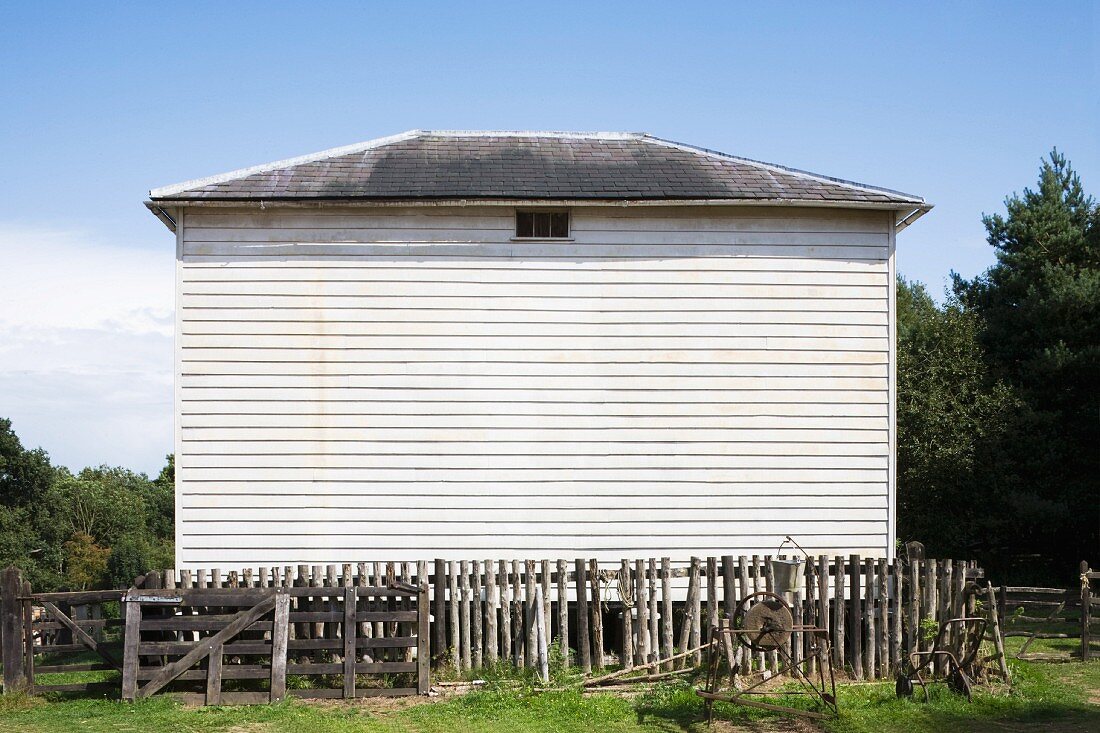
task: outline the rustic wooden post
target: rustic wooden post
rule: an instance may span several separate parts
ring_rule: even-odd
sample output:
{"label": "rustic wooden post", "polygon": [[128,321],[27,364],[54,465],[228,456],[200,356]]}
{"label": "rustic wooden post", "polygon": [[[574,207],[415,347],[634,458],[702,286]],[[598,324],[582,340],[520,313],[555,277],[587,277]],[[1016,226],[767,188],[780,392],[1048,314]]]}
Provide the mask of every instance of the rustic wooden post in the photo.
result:
{"label": "rustic wooden post", "polygon": [[905,651],[907,655],[919,650],[919,643],[918,638],[921,615],[920,611],[922,590],[920,581],[921,575],[921,560],[912,558],[909,562],[909,584],[908,593],[909,605],[907,609],[907,617],[908,633],[906,637]]}
{"label": "rustic wooden post", "polygon": [[859,555],[853,554],[849,559],[850,585],[850,607],[848,615],[849,624],[848,635],[850,640],[852,665],[855,678],[860,680],[864,679],[863,658],[863,636],[862,632],[863,616],[863,605],[861,600],[862,576],[862,563]]}
{"label": "rustic wooden post", "polygon": [[[763,559],[763,568],[764,574],[765,590],[769,592],[775,592],[774,577],[770,555],[765,555]],[[775,649],[767,653],[768,670],[773,675],[777,674],[778,670],[778,653]]]}
{"label": "rustic wooden post", "polygon": [[291,629],[289,621],[290,598],[285,589],[277,590],[272,631],[272,652],[270,674],[270,688],[269,697],[271,702],[276,702],[286,696],[286,674],[288,641],[289,633]]}
{"label": "rustic wooden post", "polygon": [[542,604],[546,626],[547,644],[549,645],[552,640],[552,628],[553,624],[551,586],[551,576],[550,563],[548,559],[545,559],[540,562],[540,582],[542,590]]}
{"label": "rustic wooden post", "polygon": [[993,641],[999,670],[1005,681],[1011,681],[1003,642],[1004,638],[1001,623],[1000,607],[998,603],[998,599],[993,585],[990,581],[986,588],[986,592],[989,608]]}
{"label": "rustic wooden post", "polygon": [[[673,605],[671,583],[671,563],[670,558],[664,556],[661,560],[661,578],[662,594],[661,617],[661,658],[667,660],[673,656],[674,643],[673,634]],[[672,669],[671,663],[666,663],[661,667],[665,672]]]}
{"label": "rustic wooden post", "polygon": [[141,617],[142,613],[140,603],[123,598],[123,605],[125,612],[125,622],[123,639],[124,655],[121,694],[122,699],[131,701],[135,700],[137,689],[137,672],[140,664],[139,657]]}
{"label": "rustic wooden post", "polygon": [[536,633],[536,650],[537,668],[541,681],[545,684],[549,682],[547,632],[546,627],[547,618],[545,610],[542,584],[535,586],[532,608],[534,616],[533,623]]}
{"label": "rustic wooden post", "polygon": [[207,657],[207,673],[205,697],[205,706],[216,706],[221,704],[221,688],[223,657],[223,645],[219,643],[212,646]]}
{"label": "rustic wooden post", "polygon": [[428,659],[430,652],[429,636],[430,632],[429,599],[428,586],[425,577],[418,578],[419,587],[417,599],[417,690],[419,695],[428,695],[430,688],[430,665]]}
{"label": "rustic wooden post", "polygon": [[568,585],[568,570],[566,560],[558,559],[556,565],[557,574],[558,630],[558,636],[563,662],[564,669],[568,670],[570,666],[569,624]]}
{"label": "rustic wooden post", "polygon": [[[738,557],[738,586],[739,600],[742,601],[748,597],[749,593],[749,569],[746,556],[742,555]],[[743,660],[747,659],[746,672],[751,671],[753,666],[753,658],[751,654],[743,653],[743,647],[738,650]],[[730,619],[732,624],[733,614],[731,611]]]}
{"label": "rustic wooden post", "polygon": [[589,560],[590,573],[589,577],[592,596],[591,600],[592,620],[593,654],[593,664],[595,668],[601,669],[605,666],[603,624],[603,614],[600,572],[597,559],[593,558]]}
{"label": "rustic wooden post", "polygon": [[637,610],[637,640],[635,662],[639,665],[647,664],[649,660],[650,648],[648,601],[647,596],[647,582],[644,559],[636,559],[634,565],[634,578],[635,582],[634,595],[634,600]]}
{"label": "rustic wooden post", "polygon": [[[23,598],[21,611],[22,615],[23,643],[25,666],[26,689],[33,694],[35,687],[35,675],[34,658],[35,652],[34,641],[33,614],[32,587],[30,581],[22,581],[21,594]],[[101,637],[100,633],[93,629],[92,634]]]}
{"label": "rustic wooden post", "polygon": [[23,661],[23,633],[22,604],[19,598],[22,587],[22,574],[16,567],[7,567],[0,576],[0,636],[2,646],[2,656],[4,676],[4,693],[8,694],[26,690],[27,682]]}
{"label": "rustic wooden post", "polygon": [[472,637],[472,667],[478,669],[483,668],[483,610],[481,576],[481,563],[475,559],[471,564],[471,594],[472,604],[471,615]]}
{"label": "rustic wooden post", "polygon": [[508,662],[512,657],[512,637],[511,606],[512,602],[511,595],[511,586],[509,578],[507,561],[501,559],[498,563],[499,571],[499,589],[501,597],[500,606],[501,618],[500,622],[501,660]]}
{"label": "rustic wooden post", "polygon": [[592,664],[589,640],[588,607],[586,595],[587,589],[585,563],[583,559],[577,558],[574,563],[575,569],[575,585],[577,604],[577,645],[583,674],[592,674]]}
{"label": "rustic wooden post", "polygon": [[890,671],[894,672],[901,668],[903,648],[902,622],[904,614],[902,602],[903,580],[903,570],[898,559],[896,557],[890,566],[890,573],[893,580],[894,596],[890,599],[894,610],[890,617]]}
{"label": "rustic wooden post", "polygon": [[512,632],[513,636],[512,643],[515,665],[522,669],[525,665],[525,638],[524,634],[525,608],[523,600],[523,592],[521,565],[519,560],[512,560],[512,577],[513,610],[512,619],[513,625]]}
{"label": "rustic wooden post", "polygon": [[525,583],[524,626],[526,633],[526,659],[529,666],[535,667],[537,663],[537,631],[535,627],[536,617],[536,595],[537,581],[534,561],[530,559],[524,561]]}
{"label": "rustic wooden post", "polygon": [[[447,646],[446,625],[446,562],[442,559],[435,559],[434,563],[433,588],[433,598],[434,610],[432,622],[432,635],[434,651],[433,664],[437,665],[445,658]],[[365,564],[360,566],[360,577],[365,573]]]}
{"label": "rustic wooden post", "polygon": [[452,664],[456,671],[462,671],[462,661],[461,657],[459,607],[460,607],[459,582],[456,561],[447,561],[447,574],[449,606],[448,610],[449,622],[449,653]]}
{"label": "rustic wooden post", "polygon": [[630,563],[628,559],[622,557],[619,571],[618,584],[622,605],[622,612],[620,662],[624,669],[633,669],[634,664],[633,645],[633,620],[632,615],[634,603],[632,602],[633,592]]}
{"label": "rustic wooden post", "polygon": [[[356,690],[357,626],[356,620],[357,600],[357,590],[353,587],[344,587],[343,611],[343,694],[345,698],[355,698]],[[426,608],[418,604],[417,610],[419,614],[426,614]],[[419,665],[425,664],[422,658],[417,661]],[[350,572],[345,575],[346,580],[350,580]]]}
{"label": "rustic wooden post", "polygon": [[[678,637],[677,653],[681,655],[695,647],[690,641],[693,626],[695,598],[698,592],[698,572],[697,558],[692,558],[688,572],[688,585]],[[688,664],[686,658],[681,664]]]}
{"label": "rustic wooden post", "polygon": [[1085,662],[1089,661],[1091,656],[1090,649],[1091,600],[1090,569],[1088,562],[1083,560],[1080,564],[1080,589],[1081,611],[1080,619],[1081,631],[1081,659]]}
{"label": "rustic wooden post", "polygon": [[692,618],[690,637],[690,649],[696,649],[691,658],[694,666],[699,666],[701,662],[701,652],[699,648],[701,644],[701,627],[702,623],[701,604],[702,593],[701,588],[701,562],[699,558],[692,558],[690,566],[692,577],[695,581],[695,593],[691,600],[690,611]]}
{"label": "rustic wooden post", "polygon": [[833,608],[833,663],[839,669],[844,670],[846,662],[845,637],[847,601],[846,603],[845,582],[846,576],[843,557],[838,555],[834,557],[833,594],[834,601]]}
{"label": "rustic wooden post", "polygon": [[876,654],[878,674],[879,678],[888,676],[889,660],[889,640],[890,634],[888,608],[888,593],[886,559],[879,559],[876,564],[876,577],[878,601],[876,621]]}
{"label": "rustic wooden post", "polygon": [[710,629],[717,626],[719,617],[718,604],[718,592],[717,582],[718,574],[717,570],[718,566],[716,557],[708,557],[706,566],[707,578],[707,623],[705,629],[706,638],[709,639]]}
{"label": "rustic wooden post", "polygon": [[875,589],[874,570],[875,564],[873,559],[867,558],[863,563],[865,603],[864,609],[866,637],[864,643],[864,670],[869,680],[878,678],[877,669],[877,641],[875,607]]}
{"label": "rustic wooden post", "polygon": [[494,666],[499,659],[498,642],[498,617],[499,595],[496,580],[496,564],[491,560],[485,560],[484,564],[486,601],[485,606],[484,650],[483,656],[488,666]]}
{"label": "rustic wooden post", "polygon": [[723,591],[722,609],[721,618],[732,618],[735,610],[736,600],[736,590],[735,586],[736,580],[735,574],[734,557],[731,555],[724,555],[721,559],[722,587]]}
{"label": "rustic wooden post", "polygon": [[648,630],[649,646],[649,653],[646,664],[654,662],[659,658],[660,645],[658,624],[660,615],[658,597],[658,578],[655,558],[649,558],[647,572],[649,615],[649,626]]}
{"label": "rustic wooden post", "polygon": [[831,618],[829,593],[829,562],[827,556],[821,554],[818,558],[817,580],[818,584],[818,621],[819,627],[824,629],[827,639],[830,635],[831,625]]}
{"label": "rustic wooden post", "polygon": [[459,602],[461,670],[471,670],[472,663],[471,640],[471,626],[469,569],[468,562],[464,560],[459,562],[459,590],[461,598]]}

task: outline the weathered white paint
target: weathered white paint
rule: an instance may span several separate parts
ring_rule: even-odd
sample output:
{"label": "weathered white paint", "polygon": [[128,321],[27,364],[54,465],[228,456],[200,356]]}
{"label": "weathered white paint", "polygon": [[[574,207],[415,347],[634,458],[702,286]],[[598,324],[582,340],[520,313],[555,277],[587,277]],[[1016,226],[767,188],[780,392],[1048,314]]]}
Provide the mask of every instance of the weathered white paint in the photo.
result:
{"label": "weathered white paint", "polygon": [[791,533],[811,552],[886,554],[893,537],[893,212],[787,207],[588,207],[574,210],[570,242],[512,241],[512,211],[500,207],[241,209],[214,207],[178,212],[177,407],[177,550],[179,567],[240,566],[481,555],[550,557],[768,553]]}

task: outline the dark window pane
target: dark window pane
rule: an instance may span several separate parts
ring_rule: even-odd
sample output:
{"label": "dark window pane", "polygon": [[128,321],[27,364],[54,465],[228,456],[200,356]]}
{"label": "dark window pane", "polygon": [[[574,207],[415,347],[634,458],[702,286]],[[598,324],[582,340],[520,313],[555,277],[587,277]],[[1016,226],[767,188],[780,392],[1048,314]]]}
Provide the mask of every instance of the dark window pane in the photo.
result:
{"label": "dark window pane", "polygon": [[550,231],[550,237],[565,238],[569,236],[568,213],[564,212],[553,212],[550,216],[551,220]]}
{"label": "dark window pane", "polygon": [[569,212],[527,211],[516,211],[516,237],[523,238],[569,238]]}
{"label": "dark window pane", "polygon": [[533,221],[534,217],[532,212],[516,212],[516,237],[534,237],[534,225]]}
{"label": "dark window pane", "polygon": [[546,212],[536,212],[534,215],[534,221],[535,237],[546,238],[550,237],[550,215]]}

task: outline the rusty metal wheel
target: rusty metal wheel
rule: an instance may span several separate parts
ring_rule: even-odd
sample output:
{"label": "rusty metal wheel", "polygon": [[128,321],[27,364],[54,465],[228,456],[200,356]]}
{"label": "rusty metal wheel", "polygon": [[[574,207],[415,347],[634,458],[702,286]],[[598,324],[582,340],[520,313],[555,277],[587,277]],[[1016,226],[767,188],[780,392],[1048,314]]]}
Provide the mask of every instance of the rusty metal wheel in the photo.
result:
{"label": "rusty metal wheel", "polygon": [[791,638],[793,623],[793,616],[789,607],[782,597],[774,593],[763,591],[747,596],[738,604],[733,620],[733,627],[737,632],[740,643],[755,652],[765,652],[774,650],[780,647]]}

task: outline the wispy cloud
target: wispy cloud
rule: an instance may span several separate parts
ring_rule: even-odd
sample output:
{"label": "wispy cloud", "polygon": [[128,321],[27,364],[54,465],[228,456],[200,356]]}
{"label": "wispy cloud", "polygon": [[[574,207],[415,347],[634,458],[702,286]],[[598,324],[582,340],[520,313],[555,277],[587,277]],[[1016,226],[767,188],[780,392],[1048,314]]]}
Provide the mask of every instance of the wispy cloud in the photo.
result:
{"label": "wispy cloud", "polygon": [[123,247],[82,232],[0,224],[0,384],[0,416],[10,417],[25,444],[47,448],[56,462],[75,468],[90,464],[111,463],[151,472],[158,469],[171,446],[172,405],[173,249]]}

